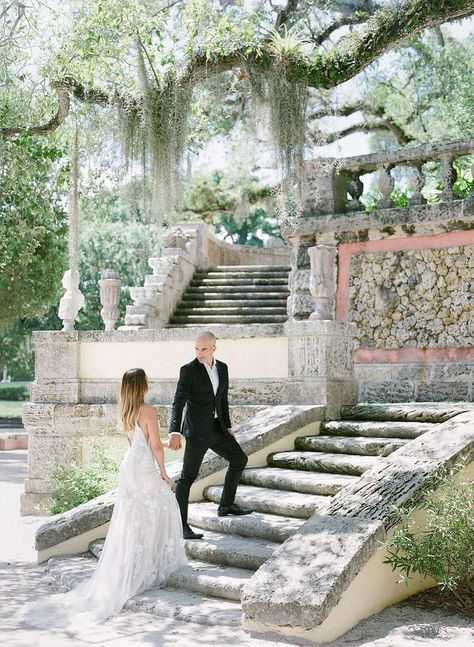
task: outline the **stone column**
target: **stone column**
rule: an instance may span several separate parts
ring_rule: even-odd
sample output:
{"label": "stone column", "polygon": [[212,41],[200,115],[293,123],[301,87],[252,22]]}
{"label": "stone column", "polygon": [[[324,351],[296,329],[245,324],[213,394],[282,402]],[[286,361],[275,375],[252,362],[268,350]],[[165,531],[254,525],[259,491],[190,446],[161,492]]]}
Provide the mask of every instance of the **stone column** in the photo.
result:
{"label": "stone column", "polygon": [[329,245],[317,245],[308,249],[308,253],[311,261],[310,287],[310,291],[314,299],[315,305],[314,312],[309,316],[310,320],[334,320],[334,316],[336,289],[336,247]]}
{"label": "stone column", "polygon": [[292,402],[300,404],[321,404],[326,406],[326,418],[338,417],[341,406],[355,403],[357,399],[357,385],[354,374],[354,360],[353,362],[355,328],[354,324],[341,322],[308,320],[299,321],[289,320],[284,325],[284,331],[288,339],[288,375],[293,384],[289,388],[293,388]]}

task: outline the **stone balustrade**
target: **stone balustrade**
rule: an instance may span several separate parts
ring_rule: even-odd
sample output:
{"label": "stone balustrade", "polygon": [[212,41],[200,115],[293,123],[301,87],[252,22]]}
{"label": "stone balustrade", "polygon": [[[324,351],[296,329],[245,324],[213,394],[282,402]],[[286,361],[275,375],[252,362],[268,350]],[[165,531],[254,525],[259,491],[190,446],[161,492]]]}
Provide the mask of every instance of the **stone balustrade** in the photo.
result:
{"label": "stone balustrade", "polygon": [[474,139],[467,139],[449,143],[427,144],[398,150],[340,159],[324,159],[308,163],[304,193],[304,216],[309,217],[324,214],[344,213],[364,210],[364,205],[361,200],[365,188],[361,176],[378,171],[377,186],[381,194],[376,209],[386,209],[393,206],[392,194],[397,185],[396,175],[393,169],[409,169],[408,183],[412,189],[408,197],[408,206],[425,204],[427,200],[423,193],[426,182],[425,165],[432,166],[431,171],[442,184],[438,199],[445,202],[455,199],[453,188],[457,178],[457,174],[453,164],[457,159],[474,154]]}

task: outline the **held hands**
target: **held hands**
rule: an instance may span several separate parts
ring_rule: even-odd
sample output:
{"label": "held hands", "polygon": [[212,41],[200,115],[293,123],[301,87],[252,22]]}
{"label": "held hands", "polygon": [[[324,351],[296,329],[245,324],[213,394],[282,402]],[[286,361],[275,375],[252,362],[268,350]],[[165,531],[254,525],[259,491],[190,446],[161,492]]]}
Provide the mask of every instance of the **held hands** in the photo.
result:
{"label": "held hands", "polygon": [[161,474],[161,478],[171,487],[173,487],[173,482],[167,474],[166,472],[162,472]]}
{"label": "held hands", "polygon": [[182,445],[181,440],[181,436],[177,434],[171,434],[169,437],[168,443],[168,447],[170,450],[177,451],[181,448]]}

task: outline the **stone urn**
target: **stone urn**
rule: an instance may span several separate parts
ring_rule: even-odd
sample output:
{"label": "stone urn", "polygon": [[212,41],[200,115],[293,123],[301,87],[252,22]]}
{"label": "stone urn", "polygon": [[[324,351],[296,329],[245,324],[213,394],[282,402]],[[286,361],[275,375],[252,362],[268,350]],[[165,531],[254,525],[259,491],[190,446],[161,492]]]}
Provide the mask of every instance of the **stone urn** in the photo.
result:
{"label": "stone urn", "polygon": [[114,330],[115,324],[119,316],[119,306],[121,287],[121,281],[117,271],[110,269],[102,270],[100,280],[98,281],[100,289],[100,299],[102,307],[100,314],[104,322],[106,331],[110,331]]}
{"label": "stone urn", "polygon": [[335,283],[335,273],[336,247],[329,245],[317,245],[307,249],[311,262],[310,285],[310,291],[314,299],[315,305],[314,312],[310,314],[309,320],[334,320],[335,294],[336,294]]}

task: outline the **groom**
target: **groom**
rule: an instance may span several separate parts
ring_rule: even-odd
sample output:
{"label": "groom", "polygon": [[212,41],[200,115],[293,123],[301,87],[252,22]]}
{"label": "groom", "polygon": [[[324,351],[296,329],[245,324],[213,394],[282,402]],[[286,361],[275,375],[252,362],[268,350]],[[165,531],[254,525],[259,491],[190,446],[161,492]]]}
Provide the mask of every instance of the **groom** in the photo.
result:
{"label": "groom", "polygon": [[241,508],[234,503],[237,486],[248,459],[235,438],[231,428],[228,400],[228,369],[226,364],[213,358],[216,347],[216,337],[210,332],[202,332],[195,341],[196,359],[180,368],[180,374],[172,407],[169,448],[177,451],[181,446],[181,425],[183,410],[186,404],[186,411],[182,432],[186,439],[186,443],[182,471],[179,479],[176,484],[176,496],[181,513],[184,539],[201,539],[203,535],[192,530],[187,522],[187,517],[189,494],[192,483],[196,480],[204,455],[209,448],[229,462],[217,515],[221,516],[250,514],[252,510]]}

